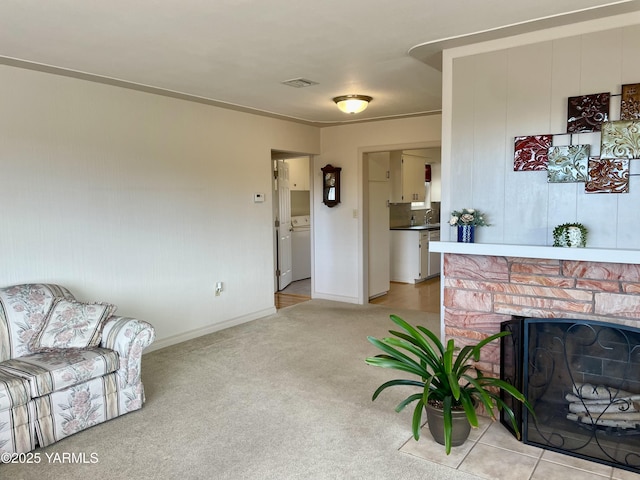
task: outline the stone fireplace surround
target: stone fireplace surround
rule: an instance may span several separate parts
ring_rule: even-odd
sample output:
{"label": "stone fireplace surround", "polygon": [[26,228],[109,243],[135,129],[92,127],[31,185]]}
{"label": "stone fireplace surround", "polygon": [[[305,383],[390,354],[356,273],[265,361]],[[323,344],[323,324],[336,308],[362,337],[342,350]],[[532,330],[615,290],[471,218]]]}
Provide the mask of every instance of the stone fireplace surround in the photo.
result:
{"label": "stone fireplace surround", "polygon": [[[474,344],[489,335],[500,331],[500,323],[514,316],[542,318],[562,318],[594,320],[640,328],[640,250],[609,250],[605,249],[486,244],[469,244],[450,242],[431,242],[430,251],[442,252],[442,330],[447,339],[454,338],[459,345]],[[500,376],[500,355],[498,342],[485,349],[477,366],[488,374]]]}
{"label": "stone fireplace surround", "polygon": [[[441,286],[442,308],[441,321],[442,337],[455,339],[458,346],[473,344],[500,330],[501,323],[514,317],[557,318],[591,320],[640,328],[640,250],[617,250],[486,244],[471,244],[447,242],[431,242],[430,251],[442,252]],[[489,375],[500,377],[500,344],[495,342],[486,346],[476,366]]]}

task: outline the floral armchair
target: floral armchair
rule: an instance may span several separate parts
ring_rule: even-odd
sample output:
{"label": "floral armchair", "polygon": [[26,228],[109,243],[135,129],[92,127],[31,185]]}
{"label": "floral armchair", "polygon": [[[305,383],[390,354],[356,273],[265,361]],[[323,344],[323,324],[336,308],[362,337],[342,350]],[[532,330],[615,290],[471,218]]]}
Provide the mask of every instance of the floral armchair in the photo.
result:
{"label": "floral armchair", "polygon": [[121,415],[141,408],[145,398],[140,373],[142,351],[153,342],[155,335],[153,327],[144,321],[113,315],[115,307],[111,304],[78,302],[67,288],[51,284],[26,284],[0,288],[0,453],[25,453],[39,446],[44,447],[75,433]]}

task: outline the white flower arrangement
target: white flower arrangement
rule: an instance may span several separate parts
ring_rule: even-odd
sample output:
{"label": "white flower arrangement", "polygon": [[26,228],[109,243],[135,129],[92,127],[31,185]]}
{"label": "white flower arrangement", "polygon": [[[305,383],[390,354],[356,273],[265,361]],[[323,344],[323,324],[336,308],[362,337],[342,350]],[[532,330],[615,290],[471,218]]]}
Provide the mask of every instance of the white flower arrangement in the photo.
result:
{"label": "white flower arrangement", "polygon": [[490,226],[490,224],[486,222],[484,214],[475,209],[466,209],[466,208],[459,211],[453,211],[450,218],[449,223],[452,226]]}

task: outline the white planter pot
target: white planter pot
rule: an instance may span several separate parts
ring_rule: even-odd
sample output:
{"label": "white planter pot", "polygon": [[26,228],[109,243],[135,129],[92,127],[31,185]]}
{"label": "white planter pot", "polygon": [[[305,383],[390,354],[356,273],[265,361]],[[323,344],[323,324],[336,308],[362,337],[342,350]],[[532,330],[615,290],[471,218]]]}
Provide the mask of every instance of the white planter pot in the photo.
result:
{"label": "white planter pot", "polygon": [[581,229],[578,227],[573,226],[569,226],[560,236],[558,240],[559,245],[563,247],[569,247],[573,248],[585,246],[586,241],[583,237]]}

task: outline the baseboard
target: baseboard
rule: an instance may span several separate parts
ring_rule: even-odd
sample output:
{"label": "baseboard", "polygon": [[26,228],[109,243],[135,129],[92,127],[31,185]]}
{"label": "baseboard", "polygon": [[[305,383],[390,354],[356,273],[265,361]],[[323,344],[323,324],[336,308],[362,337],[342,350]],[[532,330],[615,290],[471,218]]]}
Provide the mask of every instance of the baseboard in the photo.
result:
{"label": "baseboard", "polygon": [[277,312],[274,306],[266,309],[262,310],[214,324],[155,341],[151,346],[144,350],[144,354],[190,340],[205,335],[228,328],[255,320],[273,314]]}

